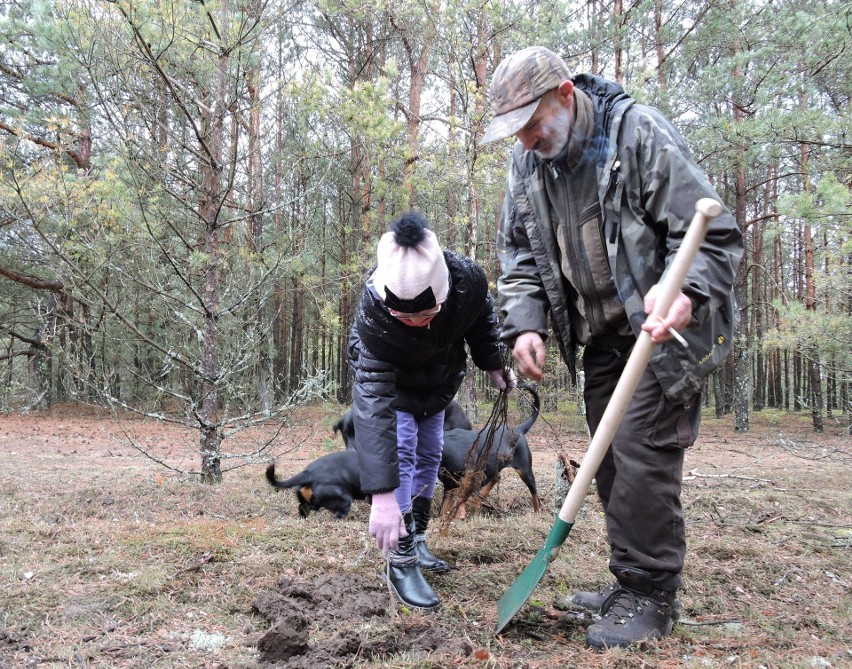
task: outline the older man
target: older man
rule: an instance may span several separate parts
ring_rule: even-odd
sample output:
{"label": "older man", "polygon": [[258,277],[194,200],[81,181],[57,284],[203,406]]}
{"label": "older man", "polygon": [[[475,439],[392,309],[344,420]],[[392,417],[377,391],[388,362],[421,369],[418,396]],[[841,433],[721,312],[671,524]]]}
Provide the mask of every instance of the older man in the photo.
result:
{"label": "older man", "polygon": [[[658,345],[597,475],[597,491],[604,508],[611,551],[608,567],[616,579],[600,591],[575,593],[570,604],[602,614],[587,631],[587,643],[596,648],[619,646],[670,634],[679,606],[676,594],[681,585],[686,547],[684,522],[680,499],[684,451],[697,437],[704,379],[728,354],[737,316],[731,288],[743,250],[741,233],[727,209],[711,222],[705,241],[679,295],[661,322],[646,324],[662,277],[681,243],[699,198],[720,198],[689,153],[681,135],[657,109],[634,102],[618,84],[587,74],[573,75],[560,57],[546,48],[535,46],[511,54],[496,68],[491,87],[493,117],[483,143],[515,136],[498,236],[502,274],[498,282],[498,303],[505,317],[500,336],[512,346],[519,372],[537,381],[543,377],[545,341],[551,330],[573,375],[577,350],[582,347],[587,419],[594,434],[640,330],[647,330]],[[670,328],[681,331],[686,346],[672,339]]]}

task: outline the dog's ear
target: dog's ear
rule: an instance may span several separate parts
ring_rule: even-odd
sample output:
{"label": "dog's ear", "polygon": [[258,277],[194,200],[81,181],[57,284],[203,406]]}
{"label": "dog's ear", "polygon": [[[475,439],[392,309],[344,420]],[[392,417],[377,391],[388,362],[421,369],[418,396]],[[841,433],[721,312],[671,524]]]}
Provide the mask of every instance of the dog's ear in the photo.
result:
{"label": "dog's ear", "polygon": [[299,515],[303,518],[307,518],[313,507],[314,497],[314,493],[311,486],[302,486],[295,491],[297,501],[299,502],[298,507]]}

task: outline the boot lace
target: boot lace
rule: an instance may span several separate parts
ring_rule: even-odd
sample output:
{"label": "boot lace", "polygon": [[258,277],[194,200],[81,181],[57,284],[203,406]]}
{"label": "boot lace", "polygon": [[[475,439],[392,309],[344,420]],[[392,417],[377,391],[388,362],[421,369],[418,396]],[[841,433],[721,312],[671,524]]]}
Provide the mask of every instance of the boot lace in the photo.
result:
{"label": "boot lace", "polygon": [[650,604],[648,600],[628,589],[621,587],[617,587],[606,599],[601,609],[601,613],[604,618],[613,618],[614,622],[622,624],[626,623],[628,619],[634,618],[637,614],[641,615],[643,610],[643,604]]}

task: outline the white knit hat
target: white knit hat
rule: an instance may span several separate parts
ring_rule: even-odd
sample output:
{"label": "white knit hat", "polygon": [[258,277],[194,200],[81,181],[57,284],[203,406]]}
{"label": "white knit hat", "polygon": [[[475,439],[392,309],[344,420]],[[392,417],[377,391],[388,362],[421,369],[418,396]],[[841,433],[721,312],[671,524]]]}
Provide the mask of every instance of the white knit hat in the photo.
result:
{"label": "white knit hat", "polygon": [[377,247],[377,266],[373,276],[373,285],[378,295],[388,307],[400,312],[415,313],[432,308],[446,300],[449,288],[449,274],[443,253],[433,232],[429,229],[425,216],[418,212],[408,212],[392,223],[390,230],[381,237]]}

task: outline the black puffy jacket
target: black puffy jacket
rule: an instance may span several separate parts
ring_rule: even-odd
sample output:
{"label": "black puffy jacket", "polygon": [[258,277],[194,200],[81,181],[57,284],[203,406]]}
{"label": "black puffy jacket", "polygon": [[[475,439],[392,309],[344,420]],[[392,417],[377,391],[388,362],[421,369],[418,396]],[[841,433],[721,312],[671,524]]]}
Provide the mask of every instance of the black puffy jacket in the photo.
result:
{"label": "black puffy jacket", "polygon": [[388,492],[399,486],[395,410],[401,410],[419,416],[428,416],[445,409],[460,387],[466,372],[467,346],[474,364],[482,370],[501,369],[502,361],[499,340],[499,323],[484,271],[473,261],[455,252],[443,250],[450,277],[449,294],[440,311],[427,327],[410,327],[391,316],[371,287],[369,279],[363,292],[348,343],[348,354],[355,376],[353,392],[353,418],[355,423],[356,447],[359,452],[362,490],[366,493]]}

